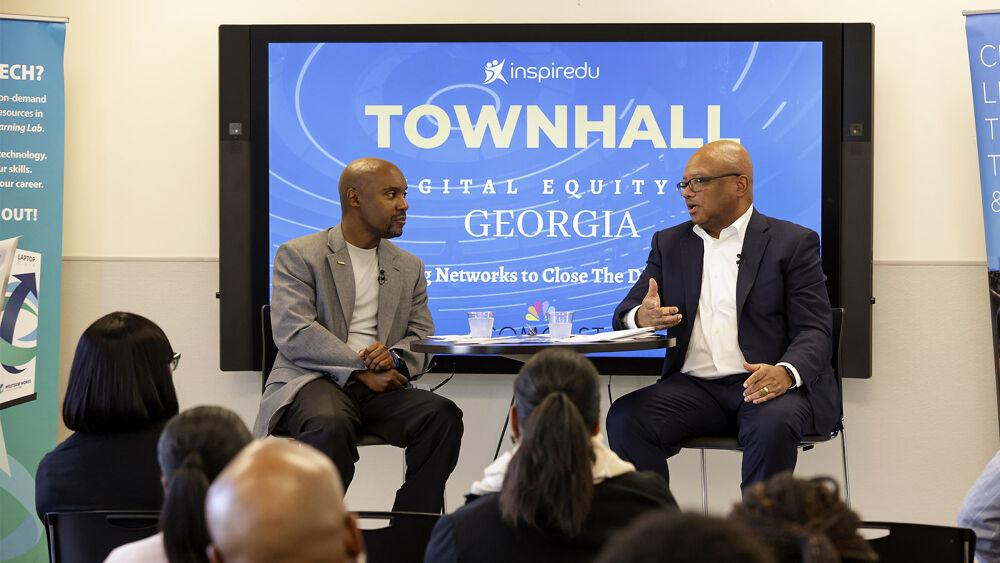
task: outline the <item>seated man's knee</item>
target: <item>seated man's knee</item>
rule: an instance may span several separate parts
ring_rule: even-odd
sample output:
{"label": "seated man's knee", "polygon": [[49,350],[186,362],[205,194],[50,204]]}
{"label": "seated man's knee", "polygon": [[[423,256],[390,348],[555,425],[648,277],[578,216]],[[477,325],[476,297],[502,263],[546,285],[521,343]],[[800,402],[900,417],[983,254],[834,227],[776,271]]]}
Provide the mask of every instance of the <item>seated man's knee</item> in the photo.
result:
{"label": "seated man's knee", "polygon": [[301,430],[303,434],[308,434],[318,436],[322,436],[324,440],[339,441],[343,441],[351,443],[355,442],[357,438],[357,432],[356,421],[351,417],[341,413],[328,413],[311,417],[306,421]]}
{"label": "seated man's knee", "polygon": [[463,412],[453,401],[439,395],[432,395],[426,407],[423,425],[426,429],[436,434],[451,434],[456,435],[460,438],[463,432]]}
{"label": "seated man's knee", "polygon": [[613,402],[610,407],[606,419],[606,427],[609,440],[618,440],[622,435],[634,433],[636,423],[638,418],[635,406],[628,400],[630,396],[625,396]]}
{"label": "seated man's knee", "polygon": [[451,427],[461,430],[464,426],[463,419],[463,412],[460,407],[451,400],[443,398],[435,404],[434,415],[437,419]]}
{"label": "seated man's knee", "polygon": [[799,423],[793,418],[775,409],[770,412],[762,412],[751,422],[743,424],[740,429],[740,441],[744,444],[764,441],[793,442],[797,443],[802,434]]}

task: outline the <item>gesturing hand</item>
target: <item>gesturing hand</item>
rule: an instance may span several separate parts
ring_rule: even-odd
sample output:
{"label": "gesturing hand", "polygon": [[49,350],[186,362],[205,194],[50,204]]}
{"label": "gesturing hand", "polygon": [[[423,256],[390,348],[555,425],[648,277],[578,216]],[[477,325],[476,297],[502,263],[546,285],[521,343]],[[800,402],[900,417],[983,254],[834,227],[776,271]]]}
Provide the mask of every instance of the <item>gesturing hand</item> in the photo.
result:
{"label": "gesturing hand", "polygon": [[648,291],[636,313],[636,324],[640,327],[647,327],[651,326],[658,330],[670,328],[680,324],[682,317],[677,307],[661,307],[660,299],[657,284],[654,278],[650,278]]}
{"label": "gesturing hand", "polygon": [[360,356],[369,370],[378,371],[384,371],[395,367],[395,361],[385,344],[376,341],[359,352]]}
{"label": "gesturing hand", "polygon": [[752,374],[744,381],[744,401],[760,404],[785,394],[794,383],[794,379],[783,367],[766,364],[754,364],[744,363],[744,368]]}
{"label": "gesturing hand", "polygon": [[374,392],[379,393],[390,391],[404,387],[407,383],[407,378],[395,369],[390,369],[385,371],[359,371],[354,373],[353,377]]}

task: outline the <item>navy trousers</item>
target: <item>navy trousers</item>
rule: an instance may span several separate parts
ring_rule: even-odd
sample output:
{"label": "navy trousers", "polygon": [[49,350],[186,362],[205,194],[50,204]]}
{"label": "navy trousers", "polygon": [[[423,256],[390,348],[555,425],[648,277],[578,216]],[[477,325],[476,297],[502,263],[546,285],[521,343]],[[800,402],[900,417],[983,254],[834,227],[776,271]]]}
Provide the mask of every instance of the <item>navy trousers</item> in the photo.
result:
{"label": "navy trousers", "polygon": [[675,372],[652,385],[632,392],[614,401],[608,413],[606,425],[610,446],[619,456],[635,465],[637,469],[656,471],[669,481],[667,458],[679,452],[678,444],[685,439],[700,436],[736,436],[743,447],[742,484],[743,488],[784,470],[794,469],[798,452],[797,446],[802,435],[814,432],[812,409],[802,389],[791,389],[786,394],[759,405],[745,402],[743,398],[743,383],[749,374],[738,374],[714,380],[706,380]]}

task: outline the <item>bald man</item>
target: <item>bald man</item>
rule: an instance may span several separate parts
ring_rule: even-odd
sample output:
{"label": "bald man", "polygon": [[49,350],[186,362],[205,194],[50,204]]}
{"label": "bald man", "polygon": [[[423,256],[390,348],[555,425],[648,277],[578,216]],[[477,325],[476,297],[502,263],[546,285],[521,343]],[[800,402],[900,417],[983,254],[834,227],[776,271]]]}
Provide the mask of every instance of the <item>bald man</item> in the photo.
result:
{"label": "bald man", "polygon": [[820,254],[820,239],[815,232],[795,224],[765,216],[753,208],[753,167],[746,149],[734,141],[718,141],[703,146],[688,160],[682,180],[677,186],[686,203],[691,221],[655,233],[644,273],[613,314],[614,328],[653,327],[677,338],[677,346],[667,353],[659,382],[619,398],[610,408],[606,425],[611,448],[639,469],[656,471],[668,478],[666,458],[678,453],[681,440],[697,436],[737,436],[744,449],[742,472],[743,488],[796,465],[798,440],[805,434],[826,434],[841,419],[839,390],[832,369],[832,316]]}
{"label": "bald man", "polygon": [[339,474],[329,459],[312,448],[281,440],[268,440],[251,443],[227,466],[210,487],[206,500],[206,518],[212,541],[208,549],[209,559],[214,563],[337,563],[355,561],[362,550],[362,539],[354,516],[345,510]]}
{"label": "bald man", "polygon": [[348,163],[339,180],[339,193],[342,213],[340,225],[285,242],[278,250],[274,261],[271,306],[272,333],[279,352],[266,384],[254,429],[257,437],[275,433],[289,435],[320,450],[334,461],[347,489],[353,477],[359,435],[372,434],[406,451],[405,483],[397,490],[393,510],[440,512],[446,482],[457,461],[463,428],[461,411],[450,399],[410,386],[410,378],[426,371],[429,357],[409,351],[410,343],[434,334],[422,261],[386,240],[402,235],[408,208],[406,179],[396,165],[381,159],[365,158]]}

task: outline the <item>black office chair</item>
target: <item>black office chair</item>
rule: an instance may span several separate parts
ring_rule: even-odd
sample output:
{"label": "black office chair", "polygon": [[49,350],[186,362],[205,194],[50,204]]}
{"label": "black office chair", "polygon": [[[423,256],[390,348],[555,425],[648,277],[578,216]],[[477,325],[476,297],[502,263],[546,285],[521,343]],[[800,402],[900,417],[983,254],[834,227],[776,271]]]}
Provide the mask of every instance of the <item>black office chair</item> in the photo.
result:
{"label": "black office chair", "polygon": [[[703,500],[703,511],[708,514],[708,492],[706,450],[743,451],[742,447],[735,436],[726,436],[716,437],[696,437],[685,440],[680,444],[680,448],[693,449],[699,449],[701,457],[701,472]],[[850,506],[850,492],[848,466],[848,457],[846,431],[843,420],[843,410],[841,402],[842,414],[841,420],[831,433],[822,435],[806,435],[802,437],[798,447],[804,452],[814,448],[816,444],[829,441],[840,435],[842,446],[844,492],[847,505]],[[845,308],[832,308],[833,324],[833,356],[832,360],[833,370],[842,399],[842,381],[840,372],[843,323]]]}
{"label": "black office chair", "polygon": [[[267,304],[262,306],[261,312],[262,342],[263,359],[261,376],[262,382],[262,394],[266,386],[267,378],[273,367],[278,353],[277,347],[274,341],[270,313],[271,306]],[[358,443],[359,447],[363,446],[384,445],[387,443],[381,438],[374,435],[367,434],[360,437]],[[273,435],[280,437],[288,437],[277,434]]]}
{"label": "black office chair", "polygon": [[[362,533],[365,545],[367,563],[421,563],[423,559],[434,526],[441,514],[414,512],[390,512],[360,511],[355,513],[362,528]],[[376,528],[367,528],[368,523],[384,521],[391,525]]]}
{"label": "black office chair", "polygon": [[936,563],[974,563],[976,537],[973,529],[905,523],[877,522],[863,522],[859,529],[863,535],[871,536],[863,532],[887,532],[886,535],[867,540],[878,556],[880,563],[909,563],[917,561],[932,561]]}
{"label": "black office chair", "polygon": [[49,548],[50,563],[100,563],[117,547],[152,536],[158,532],[158,511],[126,511],[111,511],[52,512],[45,515],[46,532]]}

